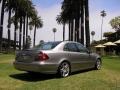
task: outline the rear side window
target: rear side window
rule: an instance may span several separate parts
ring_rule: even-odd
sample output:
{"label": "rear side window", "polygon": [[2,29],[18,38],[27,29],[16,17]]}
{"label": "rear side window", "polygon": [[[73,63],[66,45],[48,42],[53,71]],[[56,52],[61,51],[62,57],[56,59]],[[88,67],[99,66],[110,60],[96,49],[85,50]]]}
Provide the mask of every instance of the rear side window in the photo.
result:
{"label": "rear side window", "polygon": [[50,50],[55,48],[60,42],[45,42],[44,44],[38,45],[38,46],[33,48],[33,49],[46,50]]}
{"label": "rear side window", "polygon": [[64,47],[64,51],[66,51],[77,52],[78,50],[75,44],[76,43],[67,43]]}
{"label": "rear side window", "polygon": [[85,48],[82,44],[78,43],[76,43],[76,45],[78,49],[79,52],[84,52],[82,53],[86,52],[84,53],[88,52],[87,48]]}
{"label": "rear side window", "polygon": [[55,47],[51,44],[45,44],[41,47],[40,48],[40,49],[45,50],[49,50],[54,48]]}

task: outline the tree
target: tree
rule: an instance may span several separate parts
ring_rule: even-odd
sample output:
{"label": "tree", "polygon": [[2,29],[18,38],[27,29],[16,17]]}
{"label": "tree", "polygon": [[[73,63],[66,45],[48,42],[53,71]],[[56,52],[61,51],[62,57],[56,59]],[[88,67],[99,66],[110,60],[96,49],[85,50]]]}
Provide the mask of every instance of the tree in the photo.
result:
{"label": "tree", "polygon": [[31,27],[34,26],[34,36],[33,43],[33,47],[35,47],[35,43],[36,35],[36,29],[41,28],[43,26],[43,22],[41,18],[42,17],[38,17],[37,14],[33,17],[32,18],[32,19],[29,23],[29,24]]}
{"label": "tree", "polygon": [[[2,1],[1,14],[0,27],[0,51],[2,51],[2,40],[3,32],[3,28],[4,16],[4,11],[6,0],[2,0]],[[0,1],[1,1],[1,0],[0,0]]]}
{"label": "tree", "polygon": [[[30,19],[31,18],[35,15],[34,11],[35,11],[34,5],[32,4],[31,0],[17,0],[17,4],[16,5],[18,6],[15,7],[16,11],[16,15],[15,13],[16,18],[16,20],[17,18],[20,23],[20,27],[19,30],[20,28],[19,33],[19,49],[21,50],[22,41],[21,37],[22,39],[22,30],[23,32],[23,48],[24,50],[26,45],[25,44],[29,43],[27,42],[28,38],[27,40],[28,36],[28,17]],[[26,35],[25,37],[25,33],[26,31]]]}
{"label": "tree", "polygon": [[55,40],[55,34],[57,31],[56,27],[55,29],[54,27],[52,30],[54,34],[54,42]]}
{"label": "tree", "polygon": [[92,42],[93,42],[93,38],[95,34],[95,31],[91,31],[92,38]]}
{"label": "tree", "polygon": [[89,4],[88,0],[85,0],[85,26],[86,38],[86,47],[88,47],[89,49],[90,45],[90,35],[89,22]]}
{"label": "tree", "polygon": [[29,49],[31,45],[31,38],[28,34],[27,41],[27,42],[25,46],[26,49]]}
{"label": "tree", "polygon": [[114,33],[112,32],[104,32],[103,36],[106,37],[108,37],[112,34]]}
{"label": "tree", "polygon": [[59,24],[63,24],[63,42],[65,39],[65,25],[66,21],[63,19],[61,15],[58,15],[56,19],[57,23]]}
{"label": "tree", "polygon": [[[69,39],[70,41],[74,41],[74,40],[78,42],[82,42],[80,43],[84,44],[84,35],[86,35],[85,37],[86,39],[86,47],[89,47],[90,45],[90,37],[89,22],[89,8],[88,4],[89,6],[88,0],[75,0],[77,1],[73,0],[64,0],[62,3],[62,5],[61,10],[62,10],[60,14],[62,22],[63,21],[65,21],[65,24],[68,24],[69,28]],[[81,33],[81,36],[80,35],[79,33]],[[80,38],[80,36],[81,37],[81,41]],[[85,30],[85,34],[84,33]]]}
{"label": "tree", "polygon": [[[72,30],[74,29],[71,28],[73,23],[72,24],[73,18],[73,11],[74,11],[72,7],[73,0],[64,0],[62,3],[62,8],[61,6],[62,11],[59,16],[61,17],[61,23],[64,25],[67,24],[65,23],[69,24],[69,40],[73,40],[73,35]],[[63,30],[63,33],[65,31]],[[64,30],[64,27],[63,25],[63,27]],[[64,37],[64,34],[63,35]]]}
{"label": "tree", "polygon": [[111,25],[113,29],[116,29],[114,30],[118,32],[119,30],[120,32],[120,16],[114,18],[110,21],[110,25]]}
{"label": "tree", "polygon": [[81,42],[84,46],[84,0],[81,0]]}
{"label": "tree", "polygon": [[[21,51],[22,39],[22,35],[23,37],[23,50],[25,46],[25,44],[29,43],[27,42],[28,38],[28,27],[29,23],[28,25],[30,19],[32,20],[35,15],[37,16],[35,17],[38,17],[35,12],[36,12],[36,9],[35,9],[33,4],[31,0],[0,0],[0,4],[2,2],[1,14],[0,27],[0,52],[2,49],[2,41],[3,27],[4,15],[4,11],[5,9],[7,13],[8,11],[8,50],[10,47],[10,40],[11,42],[10,38],[11,34],[10,33],[11,23],[13,23],[15,27],[14,30],[14,50],[16,50],[16,32],[19,27],[19,48]],[[36,24],[36,27],[38,27],[40,26]],[[22,33],[23,31],[23,35]],[[12,16],[14,17],[11,17]],[[21,26],[18,26],[19,25]]]}
{"label": "tree", "polygon": [[32,4],[31,0],[28,0],[27,8],[26,17],[26,44],[28,43],[27,39],[28,40],[27,38],[28,36],[28,32],[29,20],[30,19],[34,16],[35,12],[35,9],[33,3]]}
{"label": "tree", "polygon": [[17,34],[16,33],[19,27],[18,24],[19,21],[18,16],[17,10],[15,10],[15,14],[11,19],[11,23],[15,24],[14,25],[14,50],[16,50],[16,42]]}
{"label": "tree", "polygon": [[5,5],[5,9],[7,13],[8,11],[8,51],[9,51],[11,43],[10,40],[11,42],[11,29],[10,31],[11,25],[11,17],[12,11],[14,11],[14,9],[13,9],[15,0],[7,0]]}
{"label": "tree", "polygon": [[106,12],[104,10],[102,11],[101,12],[102,21],[101,26],[101,41],[102,39],[102,35],[103,35],[102,31],[103,25],[103,19],[106,15]]}
{"label": "tree", "polygon": [[[36,9],[32,6],[34,6],[31,1],[32,0],[24,0],[22,3],[23,6],[21,6],[22,8],[21,12],[22,10],[23,24],[23,49],[25,49],[25,44],[29,42],[27,42],[28,34],[28,18],[30,18],[34,15],[32,15],[34,10]],[[25,37],[25,33],[26,31],[26,35]],[[34,12],[34,14],[35,14],[35,13]],[[25,40],[26,40],[26,41],[25,42]]]}

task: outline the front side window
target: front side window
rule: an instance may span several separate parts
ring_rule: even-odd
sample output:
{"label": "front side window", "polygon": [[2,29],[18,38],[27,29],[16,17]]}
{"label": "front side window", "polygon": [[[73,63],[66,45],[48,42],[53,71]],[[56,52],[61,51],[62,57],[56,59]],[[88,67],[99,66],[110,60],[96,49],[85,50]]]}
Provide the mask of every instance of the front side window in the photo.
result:
{"label": "front side window", "polygon": [[78,50],[75,44],[76,43],[67,43],[64,47],[64,51],[66,51],[77,52]]}

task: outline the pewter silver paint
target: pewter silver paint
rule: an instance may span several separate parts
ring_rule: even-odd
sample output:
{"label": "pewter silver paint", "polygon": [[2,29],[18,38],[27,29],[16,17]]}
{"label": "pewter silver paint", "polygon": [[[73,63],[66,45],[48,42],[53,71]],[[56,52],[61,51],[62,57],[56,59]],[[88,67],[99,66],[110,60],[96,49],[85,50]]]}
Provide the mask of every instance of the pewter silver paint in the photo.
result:
{"label": "pewter silver paint", "polygon": [[[64,51],[64,48],[65,44],[70,43],[77,43],[75,42],[69,41],[66,41],[62,42],[53,49],[51,50],[30,50],[22,51],[18,52],[16,56],[16,60],[14,62],[14,67],[19,70],[25,71],[40,72],[40,73],[53,74],[57,73],[58,68],[61,63],[65,61],[69,62],[69,63],[71,67],[71,72],[77,71],[90,68],[94,68],[95,66],[96,60],[101,58],[100,57],[100,56],[94,53],[90,53],[86,52],[87,53],[74,52]],[[49,59],[45,61],[35,61],[35,59],[40,51],[44,52],[45,53],[49,56]],[[25,58],[22,57],[26,56],[25,57]]]}

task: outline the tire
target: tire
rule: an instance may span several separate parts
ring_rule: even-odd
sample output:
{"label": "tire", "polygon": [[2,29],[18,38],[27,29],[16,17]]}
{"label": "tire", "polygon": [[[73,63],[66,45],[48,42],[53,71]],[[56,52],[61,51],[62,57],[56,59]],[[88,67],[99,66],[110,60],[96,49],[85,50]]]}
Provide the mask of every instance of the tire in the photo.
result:
{"label": "tire", "polygon": [[99,58],[96,62],[95,67],[96,70],[100,70],[102,65],[102,63],[100,59]]}
{"label": "tire", "polygon": [[62,62],[59,67],[58,70],[58,74],[59,76],[64,78],[65,77],[69,76],[70,74],[70,64],[67,62]]}

